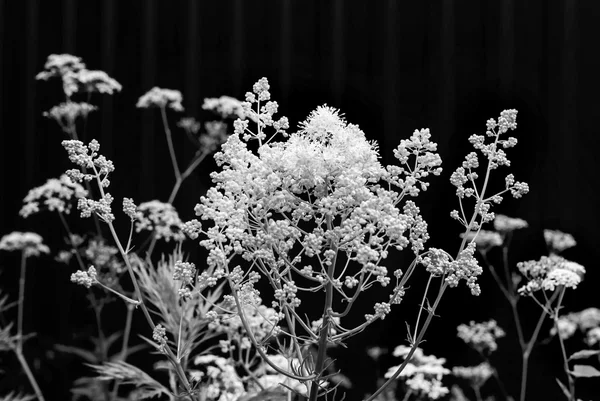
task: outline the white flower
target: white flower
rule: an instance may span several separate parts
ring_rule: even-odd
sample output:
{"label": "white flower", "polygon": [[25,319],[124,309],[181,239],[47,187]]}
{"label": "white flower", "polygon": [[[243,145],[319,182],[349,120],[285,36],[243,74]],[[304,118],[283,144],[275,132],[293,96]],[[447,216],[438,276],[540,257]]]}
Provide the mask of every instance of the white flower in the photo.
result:
{"label": "white flower", "polygon": [[461,238],[466,237],[468,242],[474,241],[478,248],[484,251],[486,251],[493,247],[497,247],[502,246],[503,242],[502,236],[496,232],[484,230],[480,230],[479,232],[475,231],[471,231],[466,234],[460,234]]}
{"label": "white flower", "polygon": [[553,291],[557,286],[563,285],[567,288],[576,288],[581,281],[585,273],[585,268],[579,264],[567,260],[557,255],[544,256],[538,261],[519,262],[517,266],[522,274],[527,277],[529,281],[524,286],[519,289],[519,293],[529,295],[533,292],[541,289]]}
{"label": "white flower", "polygon": [[596,327],[590,330],[589,330],[586,336],[586,342],[588,346],[593,346],[599,343],[600,341],[600,327]]}
{"label": "white flower", "polygon": [[208,110],[213,111],[217,113],[223,118],[231,117],[245,119],[245,114],[242,106],[242,102],[235,98],[227,96],[222,96],[218,98],[205,98],[202,107],[204,110]]}
{"label": "white flower", "polygon": [[576,241],[572,235],[558,230],[554,230],[544,229],[544,237],[547,244],[550,249],[556,252],[560,252],[572,247],[576,246]]}
{"label": "white flower", "polygon": [[139,98],[136,107],[141,108],[146,108],[157,107],[162,108],[167,107],[172,109],[175,111],[183,111],[184,109],[182,105],[182,95],[180,91],[155,87]]}
{"label": "white flower", "polygon": [[[553,326],[550,332],[551,335],[556,335],[557,333],[563,339],[567,339],[573,336],[577,329],[577,324],[568,316],[561,316],[557,321],[555,326]],[[555,328],[558,327],[558,330]]]}
{"label": "white flower", "polygon": [[513,218],[503,215],[496,215],[494,222],[494,227],[496,231],[504,233],[509,232],[520,229],[527,228],[529,224],[525,220],[518,218]]}
{"label": "white flower", "polygon": [[178,213],[172,205],[168,203],[164,203],[157,200],[142,203],[138,206],[136,215],[137,220],[135,224],[136,232],[147,231],[154,231],[154,234],[157,239],[163,239],[168,242],[171,240],[180,241],[184,240],[185,236],[181,230],[183,224],[179,217]]}
{"label": "white flower", "polygon": [[43,239],[39,234],[31,232],[20,232],[16,231],[3,236],[0,240],[0,250],[11,251],[19,250],[24,253],[25,257],[38,256],[42,253],[48,254],[50,252],[49,247],[43,244]]}
{"label": "white flower", "polygon": [[24,219],[35,213],[39,212],[41,207],[45,207],[50,211],[56,211],[62,213],[69,214],[71,207],[70,201],[74,198],[78,199],[87,196],[87,191],[79,184],[72,181],[67,175],[63,174],[59,179],[49,179],[44,185],[31,189],[23,200],[24,205],[19,213]]}

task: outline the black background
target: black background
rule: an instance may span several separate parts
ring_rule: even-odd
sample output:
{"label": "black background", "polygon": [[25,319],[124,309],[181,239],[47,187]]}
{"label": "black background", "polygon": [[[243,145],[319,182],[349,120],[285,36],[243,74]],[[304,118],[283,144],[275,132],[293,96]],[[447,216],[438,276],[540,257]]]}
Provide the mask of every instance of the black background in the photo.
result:
{"label": "black background", "polygon": [[[515,177],[530,184],[531,192],[521,200],[508,199],[494,211],[528,220],[530,228],[516,234],[512,261],[536,259],[546,252],[541,231],[546,227],[572,233],[579,244],[564,255],[589,269],[583,284],[566,298],[566,312],[600,305],[597,240],[598,212],[597,174],[599,61],[598,50],[600,3],[593,1],[342,1],[242,1],[156,1],[0,0],[0,235],[16,230],[39,232],[52,247],[60,244],[62,234],[56,216],[42,215],[23,220],[17,214],[27,190],[71,168],[59,142],[64,138],[55,122],[43,118],[41,113],[61,101],[59,83],[34,81],[50,53],[70,53],[82,57],[88,68],[105,70],[123,85],[123,92],[112,97],[95,95],[91,101],[101,109],[90,117],[86,139],[98,138],[104,154],[116,164],[111,191],[117,200],[125,195],[140,202],[157,198],[165,202],[174,179],[157,111],[135,109],[136,99],[154,85],[183,91],[185,114],[201,118],[202,98],[226,95],[241,98],[261,76],[270,79],[272,97],[294,125],[323,102],[338,108],[380,145],[383,164],[393,163],[393,149],[415,129],[430,127],[444,162],[444,174],[432,180],[431,190],[420,198],[421,209],[430,226],[430,245],[457,250],[459,228],[448,215],[458,205],[448,178],[469,150],[468,136],[485,130],[485,121],[507,108],[518,108],[518,146],[509,152]],[[32,358],[40,358],[37,374],[49,399],[67,399],[69,383],[80,373],[77,360],[66,361],[50,350],[53,343],[67,344],[93,323],[81,291],[67,281],[71,271],[47,258],[29,262],[25,329],[39,334],[30,344]],[[454,335],[458,323],[495,317],[511,336],[499,343],[504,352],[494,358],[513,395],[517,390],[520,364],[508,307],[487,273],[481,280],[483,295],[473,299],[463,285],[447,293],[424,345],[426,352],[449,358],[449,365],[478,363]],[[382,323],[356,338],[339,360],[359,386],[372,386],[374,371],[363,351],[368,344],[392,348],[405,340],[405,320],[413,323],[426,275],[420,274],[404,304]],[[530,400],[562,399],[553,378],[561,375],[559,346],[554,340],[534,351],[530,382]],[[211,183],[207,173],[216,166],[209,160],[184,185],[175,205],[184,219],[193,218],[193,206]],[[18,279],[18,255],[0,253],[0,286],[15,299]],[[183,135],[174,132],[175,147],[183,163],[194,154]],[[539,310],[525,300],[526,332],[530,333]],[[588,399],[600,399],[592,381],[583,379],[580,387]],[[15,374],[7,372],[0,385],[4,392],[12,387]],[[390,257],[390,268],[409,262],[407,255]],[[114,307],[114,327],[123,319],[123,308]],[[369,311],[373,301],[368,301],[358,316]],[[179,116],[169,114],[172,128]],[[572,352],[583,346],[568,343]],[[116,225],[125,236],[128,227]],[[138,329],[148,335],[141,320]]]}

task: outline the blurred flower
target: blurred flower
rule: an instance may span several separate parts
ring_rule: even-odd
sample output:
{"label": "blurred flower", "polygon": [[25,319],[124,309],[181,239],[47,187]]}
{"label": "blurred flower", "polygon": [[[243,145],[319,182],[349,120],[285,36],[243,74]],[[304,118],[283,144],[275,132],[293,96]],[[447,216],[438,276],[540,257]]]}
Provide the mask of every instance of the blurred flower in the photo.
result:
{"label": "blurred flower", "polygon": [[577,263],[569,261],[557,255],[544,256],[538,261],[533,260],[524,262],[519,262],[517,266],[519,270],[529,281],[518,290],[521,295],[531,295],[532,293],[541,289],[552,291],[557,287],[563,285],[567,288],[576,288],[583,278],[585,272],[585,268]]}
{"label": "blurred flower", "polygon": [[197,135],[199,131],[201,126],[200,124],[195,118],[191,117],[187,117],[180,119],[179,122],[178,121],[177,126],[183,129],[188,133],[193,135]]}
{"label": "blurred flower", "polygon": [[72,181],[67,175],[63,174],[59,179],[49,179],[44,185],[31,189],[23,200],[24,204],[19,213],[24,219],[33,214],[40,212],[40,206],[45,207],[50,211],[55,211],[62,213],[69,214],[72,206],[70,200],[74,197],[77,199],[87,196],[87,191],[79,184]]}
{"label": "blurred flower", "polygon": [[596,327],[590,330],[589,330],[586,336],[586,344],[591,347],[599,343],[600,341],[600,327]]}
{"label": "blurred flower", "polygon": [[223,118],[238,118],[245,119],[245,114],[242,106],[242,102],[232,97],[226,96],[222,96],[218,98],[205,98],[202,107],[205,111],[206,110],[212,111],[218,114]]}
{"label": "blurred flower", "polygon": [[485,362],[475,366],[466,367],[458,366],[453,368],[452,372],[455,377],[464,379],[470,382],[470,386],[478,388],[485,384],[486,381],[493,375],[494,371],[492,367],[486,362]]}
{"label": "blurred flower", "polygon": [[11,251],[21,250],[24,253],[25,257],[38,256],[42,253],[48,254],[50,251],[49,247],[43,244],[43,239],[39,234],[31,232],[20,232],[16,231],[3,236],[0,240],[0,250]]}
{"label": "blurred flower", "polygon": [[184,240],[185,236],[181,230],[182,226],[182,222],[175,208],[170,204],[155,200],[142,203],[138,206],[138,219],[135,224],[136,228],[136,232],[147,231],[154,231],[154,236],[158,239],[163,239],[168,242],[171,240],[180,241]]}
{"label": "blurred flower", "polygon": [[175,111],[183,111],[184,109],[182,105],[182,95],[180,91],[155,87],[154,86],[151,90],[139,98],[136,107],[141,108],[149,108],[153,107],[166,108],[170,108]]}
{"label": "blurred flower", "polygon": [[77,119],[81,117],[86,118],[90,112],[97,110],[97,107],[85,102],[76,103],[78,102],[67,101],[53,107],[47,112],[43,113],[44,117],[54,119],[60,126],[63,130],[68,132],[75,123]]}
{"label": "blurred flower", "polygon": [[112,95],[115,92],[120,92],[122,88],[121,84],[109,76],[106,72],[99,70],[92,70],[82,69],[76,72],[69,71],[63,75],[63,79],[65,91],[68,96],[80,91],[91,93],[95,92]]}
{"label": "blurred flower", "polygon": [[90,266],[87,271],[79,270],[71,275],[71,282],[76,284],[86,286],[84,287],[89,288],[97,282],[97,272],[94,266]]}
{"label": "blurred flower", "polygon": [[47,80],[53,77],[61,77],[68,72],[76,72],[85,68],[85,64],[83,63],[81,58],[68,54],[50,54],[48,57],[44,67],[46,69],[36,75],[36,79],[41,80]]}
{"label": "blurred flower", "polygon": [[486,322],[476,323],[474,321],[470,321],[469,325],[462,324],[457,327],[457,336],[468,345],[477,351],[485,355],[493,352],[497,350],[497,345],[496,340],[505,336],[504,330],[498,326],[495,320],[491,320]]}
{"label": "blurred flower", "polygon": [[544,237],[547,244],[551,251],[559,253],[569,248],[576,246],[576,241],[572,235],[558,230],[554,230],[544,229]]}
{"label": "blurred flower", "polygon": [[550,332],[551,335],[555,335],[558,333],[561,339],[567,339],[573,336],[577,329],[577,324],[568,316],[562,316],[558,318],[556,324],[552,328]]}
{"label": "blurred flower", "polygon": [[528,223],[524,220],[519,218],[513,218],[503,215],[496,215],[494,222],[494,227],[496,231],[503,233],[511,232],[515,230],[526,228],[528,227]]}
{"label": "blurred flower", "polygon": [[202,369],[196,377],[200,379],[207,390],[205,396],[207,400],[214,401],[232,401],[237,400],[246,393],[242,379],[240,378],[235,369],[228,359],[213,355],[201,355],[194,358],[194,364]]}
{"label": "blurred flower", "polygon": [[227,141],[228,135],[227,130],[227,126],[224,122],[218,121],[211,121],[204,124],[206,132],[200,135],[199,140],[201,146],[204,151],[208,152],[212,152],[216,150],[221,144]]}
{"label": "blurred flower", "polygon": [[[448,388],[444,387],[441,382],[443,376],[451,372],[443,366],[446,361],[444,358],[438,358],[434,356],[428,356],[424,354],[421,348],[417,348],[409,361],[397,379],[404,381],[409,388],[419,396],[431,399],[438,399],[449,393]],[[395,348],[393,356],[405,358],[412,348],[402,345]],[[400,365],[391,367],[385,375],[385,378],[390,378],[396,372]]]}
{"label": "blurred flower", "polygon": [[503,240],[500,234],[494,231],[480,230],[479,232],[475,231],[471,231],[466,234],[460,234],[461,239],[466,237],[468,242],[474,241],[480,251],[485,252],[494,247],[502,246]]}

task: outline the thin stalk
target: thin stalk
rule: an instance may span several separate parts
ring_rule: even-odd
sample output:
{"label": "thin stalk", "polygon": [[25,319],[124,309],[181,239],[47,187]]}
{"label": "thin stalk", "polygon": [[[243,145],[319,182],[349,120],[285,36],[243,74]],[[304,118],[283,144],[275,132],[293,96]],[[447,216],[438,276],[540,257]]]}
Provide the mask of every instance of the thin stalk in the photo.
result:
{"label": "thin stalk", "polygon": [[19,291],[18,311],[17,330],[17,348],[19,352],[22,352],[23,346],[23,335],[24,301],[25,284],[26,274],[26,258],[25,251],[21,251],[21,256],[20,268]]}
{"label": "thin stalk", "polygon": [[27,377],[37,397],[38,401],[46,401],[37,382],[23,354],[21,349],[16,348],[14,351]]}
{"label": "thin stalk", "polygon": [[563,357],[563,367],[567,376],[570,396],[570,400],[573,401],[575,400],[575,385],[574,380],[569,370],[568,363],[568,358],[566,352],[565,346],[558,327],[558,313],[560,309],[565,292],[565,288],[566,287],[562,286],[559,298],[553,319],[555,328],[558,334],[557,335],[560,344],[562,357]]}
{"label": "thin stalk", "polygon": [[[120,355],[120,360],[125,361],[129,344],[130,333],[131,331],[132,319],[134,307],[132,304],[126,303],[127,311],[125,326],[121,348]],[[116,380],[113,388],[110,399],[112,400],[116,399],[121,382],[121,380]]]}

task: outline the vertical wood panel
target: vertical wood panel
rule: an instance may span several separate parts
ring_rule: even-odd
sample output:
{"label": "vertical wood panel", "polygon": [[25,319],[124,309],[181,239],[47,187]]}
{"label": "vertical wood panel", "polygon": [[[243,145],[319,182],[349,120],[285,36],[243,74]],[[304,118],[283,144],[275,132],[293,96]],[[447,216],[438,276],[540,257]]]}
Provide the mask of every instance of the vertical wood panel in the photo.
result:
{"label": "vertical wood panel", "polygon": [[331,89],[335,101],[338,106],[341,106],[344,92],[345,80],[345,66],[346,64],[344,46],[345,48],[344,35],[344,0],[335,0],[333,12],[332,37],[332,53],[333,57],[332,64]]}
{"label": "vertical wood panel", "polygon": [[384,34],[383,57],[383,73],[384,77],[383,82],[383,132],[388,134],[382,136],[383,146],[383,150],[391,154],[389,150],[394,148],[397,144],[397,139],[390,133],[397,132],[398,128],[398,119],[397,115],[398,101],[397,87],[398,55],[399,51],[398,46],[398,3],[394,0],[387,0],[385,6]]}
{"label": "vertical wood panel", "polygon": [[63,38],[62,42],[63,48],[62,52],[76,55],[76,42],[77,32],[76,28],[77,24],[77,0],[63,0],[63,11],[62,32]]}
{"label": "vertical wood panel", "polygon": [[[141,46],[141,65],[139,66],[141,73],[142,94],[156,85],[157,56],[156,54],[157,14],[158,4],[157,0],[147,0],[143,9],[142,19]],[[155,147],[157,132],[156,126],[159,122],[157,117],[158,111],[149,108],[142,113],[142,124],[140,161],[142,186],[141,193],[143,199],[156,199],[155,182],[157,178],[155,175],[157,171],[154,163],[156,153]],[[168,175],[172,178],[172,172]]]}
{"label": "vertical wood panel", "polygon": [[500,12],[501,16],[500,25],[500,39],[499,70],[501,90],[509,91],[513,88],[514,78],[515,48],[515,9],[514,0],[505,0],[501,2],[501,8]]}
{"label": "vertical wood panel", "polygon": [[[115,0],[104,0],[102,4],[102,20],[101,24],[102,28],[101,47],[102,62],[101,68],[120,83],[124,84],[120,78],[114,76],[115,66],[115,40],[118,27],[118,23]],[[101,126],[101,144],[107,149],[113,149],[113,136],[112,134],[114,126],[113,118],[114,108],[114,103],[113,96],[105,95],[101,97],[102,101],[100,112],[101,120],[100,122]],[[119,94],[115,94],[114,96],[120,96]]]}
{"label": "vertical wood panel", "polygon": [[233,32],[231,45],[233,82],[234,93],[237,94],[245,93],[244,88],[242,88],[243,82],[243,69],[244,62],[243,58],[244,54],[244,0],[233,0]]}
{"label": "vertical wood panel", "polygon": [[290,94],[291,80],[292,53],[293,39],[292,13],[291,0],[283,0],[279,3],[281,4],[280,29],[281,33],[280,40],[280,63],[281,65],[279,78],[282,91],[282,98],[284,107],[287,105]]}
{"label": "vertical wood panel", "polygon": [[441,81],[439,83],[439,87],[440,91],[439,96],[440,101],[439,122],[438,126],[448,131],[445,133],[441,133],[435,138],[439,138],[440,147],[445,148],[455,128],[456,100],[455,79],[456,73],[455,64],[456,60],[454,56],[455,52],[455,22],[454,1],[450,0],[445,0],[442,5],[440,40]]}

